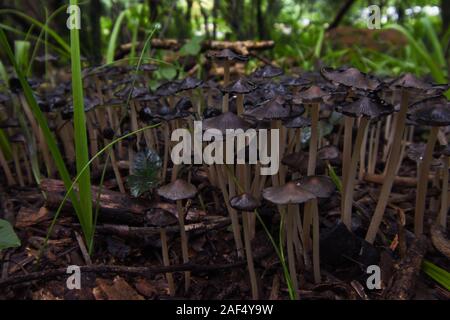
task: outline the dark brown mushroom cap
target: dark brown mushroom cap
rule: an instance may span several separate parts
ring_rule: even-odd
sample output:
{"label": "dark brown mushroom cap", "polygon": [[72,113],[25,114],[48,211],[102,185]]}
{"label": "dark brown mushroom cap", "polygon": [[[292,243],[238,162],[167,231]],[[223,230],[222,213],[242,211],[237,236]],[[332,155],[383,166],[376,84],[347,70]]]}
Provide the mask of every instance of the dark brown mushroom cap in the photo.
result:
{"label": "dark brown mushroom cap", "polygon": [[421,80],[415,77],[412,73],[407,73],[395,79],[388,84],[391,89],[402,89],[414,92],[424,92],[430,94],[437,94],[445,91],[450,87],[447,85],[435,85]]}
{"label": "dark brown mushroom cap", "polygon": [[253,211],[260,206],[260,202],[254,197],[251,194],[247,193],[243,193],[239,195],[231,198],[230,200],[230,204],[233,209],[240,211],[244,211],[249,212]]}
{"label": "dark brown mushroom cap", "polygon": [[388,115],[394,112],[394,107],[378,97],[378,96],[374,94],[364,96],[360,97],[356,100],[347,104],[344,104],[337,107],[337,111],[349,116],[354,117],[364,116],[373,119]]}
{"label": "dark brown mushroom cap", "polygon": [[199,79],[192,77],[188,77],[184,79],[183,79],[179,85],[179,89],[180,91],[185,90],[191,90],[196,88],[202,85],[203,81]]}
{"label": "dark brown mushroom cap", "polygon": [[309,86],[311,85],[311,81],[308,79],[307,79],[300,77],[296,77],[287,75],[280,77],[280,84],[284,85],[282,86],[295,87],[304,87]]}
{"label": "dark brown mushroom cap", "polygon": [[174,181],[157,189],[158,195],[165,198],[173,201],[186,199],[193,198],[197,193],[197,188],[193,185],[181,179],[178,179]]}
{"label": "dark brown mushroom cap", "polygon": [[315,195],[309,191],[299,185],[299,183],[291,181],[282,186],[272,187],[267,188],[262,190],[262,194],[263,198],[271,202],[279,205],[294,204],[298,204],[303,203],[315,198]]}
{"label": "dark brown mushroom cap", "polygon": [[260,68],[259,68],[250,75],[254,78],[271,78],[279,76],[283,74],[283,70],[281,68],[275,67],[271,65],[268,64]]}
{"label": "dark brown mushroom cap", "polygon": [[244,115],[254,118],[258,120],[273,120],[282,119],[286,118],[290,116],[291,110],[289,106],[286,102],[284,98],[280,96],[277,96],[267,101],[260,106],[246,111],[245,110]]}
{"label": "dark brown mushroom cap", "polygon": [[294,171],[301,171],[307,166],[308,158],[308,153],[302,152],[295,152],[286,155],[282,158],[281,162],[282,164],[287,166]]}
{"label": "dark brown mushroom cap", "polygon": [[165,210],[159,209],[155,209],[150,213],[146,215],[148,224],[153,226],[160,227],[166,227],[168,226],[177,224],[178,220],[174,215],[169,212]]}
{"label": "dark brown mushroom cap", "polygon": [[175,94],[179,92],[180,90],[180,84],[176,81],[169,81],[162,84],[155,90],[155,94],[159,96],[170,96]]}
{"label": "dark brown mushroom cap", "polygon": [[296,117],[288,119],[283,121],[283,126],[287,128],[302,128],[311,126],[311,120],[308,118],[300,116],[296,116]]}
{"label": "dark brown mushroom cap", "polygon": [[350,87],[363,90],[368,90],[372,91],[377,89],[381,83],[379,80],[374,77],[361,72],[357,69],[352,67],[350,68],[333,69],[331,68],[322,68],[321,73],[324,78],[330,81]]}
{"label": "dark brown mushroom cap", "polygon": [[248,93],[254,90],[255,90],[256,86],[251,82],[244,78],[241,78],[236,81],[229,84],[229,85],[222,89],[222,91],[227,93],[244,94]]}
{"label": "dark brown mushroom cap", "polygon": [[249,128],[250,124],[238,116],[231,112],[226,112],[218,116],[209,118],[203,120],[202,124],[203,130],[215,129],[220,131],[222,134],[226,134],[226,129],[241,129],[245,130]]}
{"label": "dark brown mushroom cap", "polygon": [[313,194],[318,198],[329,198],[335,192],[336,188],[335,184],[333,182],[329,177],[325,176],[306,176],[299,179],[300,186]]}
{"label": "dark brown mushroom cap", "polygon": [[325,160],[334,160],[339,158],[340,157],[340,153],[339,149],[335,146],[331,145],[328,145],[318,149],[317,154],[318,159]]}
{"label": "dark brown mushroom cap", "polygon": [[408,118],[413,121],[417,123],[422,125],[435,126],[446,126],[450,125],[450,104],[444,98],[440,97],[434,97],[422,100],[411,105],[408,114]]}
{"label": "dark brown mushroom cap", "polygon": [[239,61],[244,62],[248,60],[248,57],[246,56],[235,53],[233,50],[227,48],[219,51],[210,51],[207,53],[207,57],[218,60]]}
{"label": "dark brown mushroom cap", "polygon": [[293,99],[293,103],[297,104],[302,103],[318,103],[322,102],[326,100],[330,97],[330,93],[325,91],[320,87],[315,85],[313,85],[308,88],[299,92],[295,95]]}
{"label": "dark brown mushroom cap", "polygon": [[[406,151],[406,154],[407,158],[417,163],[421,162],[423,159],[425,155],[426,148],[426,144],[424,143],[411,143],[408,147]],[[432,159],[431,166],[435,167],[440,165],[440,160],[433,157]]]}
{"label": "dark brown mushroom cap", "polygon": [[[114,93],[115,96],[121,99],[128,99],[129,96],[132,99],[142,96],[148,93],[149,93],[149,89],[144,87],[134,87],[128,86]],[[131,92],[131,97],[130,95]]]}

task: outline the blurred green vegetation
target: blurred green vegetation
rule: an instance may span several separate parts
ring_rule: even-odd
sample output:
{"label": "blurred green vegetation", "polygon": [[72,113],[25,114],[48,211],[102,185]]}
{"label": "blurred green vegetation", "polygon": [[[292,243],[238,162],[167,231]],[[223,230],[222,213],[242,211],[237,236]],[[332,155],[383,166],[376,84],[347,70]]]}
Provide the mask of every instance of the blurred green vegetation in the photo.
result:
{"label": "blurred green vegetation", "polygon": [[[273,50],[263,52],[264,57],[273,60],[282,67],[303,70],[313,70],[322,65],[338,66],[343,65],[352,65],[366,72],[373,72],[385,76],[393,76],[406,71],[419,75],[432,77],[437,83],[446,81],[448,72],[450,0],[420,1],[383,0],[379,1],[320,0],[244,0],[91,0],[80,3],[82,15],[81,44],[82,53],[88,61],[97,64],[113,62],[120,44],[131,43],[131,50],[127,58],[135,62],[138,43],[144,40],[146,34],[156,26],[158,30],[154,37],[181,39],[188,41],[179,53],[186,59],[175,59],[159,71],[158,77],[172,78],[181,73],[189,55],[194,57],[198,63],[203,61],[198,56],[201,40],[207,39],[228,40],[274,40],[276,45]],[[0,27],[6,30],[10,38],[18,41],[40,39],[40,25],[32,22],[37,21],[46,26],[46,17],[68,3],[63,0],[50,0],[37,2],[26,0],[17,1],[0,1],[2,21]],[[48,22],[48,47],[50,52],[54,46],[64,53],[64,39],[67,43],[69,33],[65,25],[65,9],[60,12]],[[381,30],[369,30],[367,23],[370,5],[380,6]],[[167,61],[168,52],[161,50],[149,50],[148,54],[154,58]],[[11,9],[19,11],[15,14]]]}

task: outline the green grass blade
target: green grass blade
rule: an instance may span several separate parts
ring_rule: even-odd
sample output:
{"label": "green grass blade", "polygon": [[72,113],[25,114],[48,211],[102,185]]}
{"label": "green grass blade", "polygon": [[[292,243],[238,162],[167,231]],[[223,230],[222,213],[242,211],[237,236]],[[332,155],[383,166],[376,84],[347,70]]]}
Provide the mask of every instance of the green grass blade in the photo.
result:
{"label": "green grass blade", "polygon": [[445,60],[444,54],[444,50],[442,47],[435,29],[432,25],[430,21],[429,17],[425,17],[421,19],[421,23],[426,32],[427,36],[427,38],[431,43],[433,50],[433,55],[439,66],[442,68],[446,65]]}
{"label": "green grass blade", "polygon": [[106,57],[106,63],[108,64],[113,62],[114,60],[115,49],[117,44],[117,40],[120,32],[120,27],[124,18],[125,18],[126,14],[126,10],[123,10],[119,15],[116,20],[113,29],[111,33],[110,38],[108,45]]}
{"label": "green grass blade", "polygon": [[450,273],[443,269],[430,262],[431,261],[424,260],[422,266],[422,270],[429,276],[439,284],[445,288],[446,290],[450,290]]}
{"label": "green grass blade", "polygon": [[[75,147],[77,174],[80,174],[81,171],[89,161],[88,140],[87,134],[82,81],[81,71],[79,30],[73,27],[70,31],[71,55],[72,87],[73,106],[74,110],[73,112]],[[86,242],[90,244],[92,233],[93,215],[92,208],[92,199],[90,175],[89,165],[84,172],[80,175],[79,186],[80,212],[78,212],[78,217],[82,226]],[[70,5],[77,5],[78,0],[71,0]]]}
{"label": "green grass blade", "polygon": [[[15,70],[18,78],[22,86],[25,98],[31,109],[42,131],[47,144],[54,160],[60,176],[63,181],[67,190],[71,184],[71,180],[70,176],[59,149],[55,138],[49,127],[46,119],[39,107],[36,101],[31,88],[17,64],[12,50],[2,29],[0,29],[0,45],[2,46]],[[75,210],[78,211],[79,207],[78,200],[74,192],[70,192],[69,195],[73,203]]]}

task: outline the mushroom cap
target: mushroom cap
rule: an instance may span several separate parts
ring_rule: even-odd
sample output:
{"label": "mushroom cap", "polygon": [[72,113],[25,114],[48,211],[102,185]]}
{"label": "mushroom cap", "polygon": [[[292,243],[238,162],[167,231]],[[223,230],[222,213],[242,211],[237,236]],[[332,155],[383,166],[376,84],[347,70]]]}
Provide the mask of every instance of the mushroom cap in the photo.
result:
{"label": "mushroom cap", "polygon": [[180,91],[185,90],[191,90],[196,88],[202,85],[203,81],[199,79],[192,77],[191,78],[190,76],[184,79],[183,79],[179,85],[179,89]]}
{"label": "mushroom cap", "polygon": [[376,90],[380,86],[381,82],[374,77],[366,74],[353,67],[349,68],[345,68],[335,69],[325,67],[321,69],[321,73],[324,78],[330,81],[350,87],[363,90]]}
{"label": "mushroom cap", "polygon": [[169,81],[162,84],[156,89],[155,94],[159,96],[170,96],[175,94],[180,91],[180,84],[176,81]]}
{"label": "mushroom cap", "polygon": [[335,184],[333,182],[330,177],[318,175],[316,176],[307,176],[303,177],[299,180],[300,186],[313,194],[318,198],[329,198],[335,192],[336,188]]}
{"label": "mushroom cap", "polygon": [[203,120],[202,124],[203,130],[215,129],[219,130],[222,134],[226,134],[226,129],[241,129],[245,130],[249,128],[250,124],[238,116],[231,112],[226,112],[221,115],[209,118]]}
{"label": "mushroom cap", "polygon": [[[126,99],[130,96],[132,100],[133,99],[142,96],[148,93],[149,92],[148,88],[142,87],[136,87],[126,86],[126,87],[114,93],[115,96],[122,99]],[[130,94],[130,92],[131,93],[131,97]]]}
{"label": "mushroom cap", "polygon": [[285,155],[282,159],[281,162],[282,164],[287,166],[293,170],[296,171],[302,171],[306,166],[308,157],[308,153],[304,152],[296,152]]}
{"label": "mushroom cap", "polygon": [[210,51],[207,53],[207,57],[218,60],[239,61],[244,62],[248,60],[248,57],[243,55],[238,54],[232,50],[227,48],[219,51]]}
{"label": "mushroom cap", "polygon": [[298,182],[291,181],[282,186],[272,187],[267,188],[263,189],[262,194],[263,198],[273,203],[281,205],[292,204],[298,204],[303,203],[315,198],[314,194],[304,188],[300,186]]}
{"label": "mushroom cap", "polygon": [[244,111],[244,115],[254,118],[258,120],[270,120],[283,119],[289,117],[291,112],[289,105],[286,104],[284,98],[280,96],[277,96],[265,102],[261,105],[253,109]]}
{"label": "mushroom cap", "polygon": [[297,87],[311,86],[311,81],[308,79],[303,78],[301,77],[297,77],[285,75],[280,78],[280,84],[284,85],[282,86]]}
{"label": "mushroom cap", "polygon": [[193,185],[181,179],[178,179],[174,181],[157,189],[158,195],[165,198],[173,201],[186,199],[193,198],[197,192],[197,188]]}
{"label": "mushroom cap", "polygon": [[441,93],[447,90],[450,87],[446,84],[442,85],[437,85],[429,83],[417,78],[417,77],[410,73],[407,73],[393,80],[388,84],[391,89],[402,89],[407,90],[413,92],[424,92],[428,94],[436,94]]}
{"label": "mushroom cap", "polygon": [[165,210],[159,209],[155,209],[149,214],[147,214],[147,221],[150,225],[158,227],[165,227],[176,224],[178,220],[174,215],[169,212]]}
{"label": "mushroom cap", "polygon": [[[426,148],[426,144],[424,143],[411,143],[408,147],[406,153],[407,158],[417,163],[421,162],[423,159],[425,155]],[[431,166],[435,167],[440,165],[440,161],[437,159],[433,157],[431,162]]]}
{"label": "mushroom cap", "polygon": [[354,101],[337,107],[337,110],[342,113],[349,116],[354,117],[364,116],[372,119],[377,118],[388,115],[394,112],[394,107],[386,102],[375,95],[367,95],[360,97]]}
{"label": "mushroom cap", "polygon": [[235,196],[230,199],[230,204],[233,209],[240,211],[244,211],[249,212],[254,210],[260,206],[260,204],[259,200],[254,197],[249,193],[242,193],[241,195]]}
{"label": "mushroom cap", "polygon": [[287,128],[302,128],[311,126],[311,120],[308,118],[300,116],[296,116],[296,117],[288,119],[283,121],[283,126]]}
{"label": "mushroom cap", "polygon": [[408,114],[408,118],[413,121],[417,123],[422,125],[435,126],[446,126],[450,125],[450,103],[447,102],[446,99],[440,96],[435,97],[427,98],[411,105]]}
{"label": "mushroom cap", "polygon": [[330,93],[325,91],[320,87],[315,85],[313,85],[308,88],[299,92],[298,93],[293,99],[293,103],[319,103],[325,101],[326,99],[330,97]]}
{"label": "mushroom cap", "polygon": [[332,160],[337,159],[340,157],[340,153],[339,149],[335,146],[331,145],[327,145],[317,150],[317,157],[322,160]]}
{"label": "mushroom cap", "polygon": [[255,90],[256,86],[251,82],[244,78],[241,78],[236,81],[229,84],[229,85],[222,89],[223,92],[230,93],[243,94],[248,93],[254,90]]}
{"label": "mushroom cap", "polygon": [[260,68],[259,68],[252,73],[252,77],[257,78],[271,78],[279,76],[283,74],[283,70],[281,68],[275,67],[269,64],[267,64]]}

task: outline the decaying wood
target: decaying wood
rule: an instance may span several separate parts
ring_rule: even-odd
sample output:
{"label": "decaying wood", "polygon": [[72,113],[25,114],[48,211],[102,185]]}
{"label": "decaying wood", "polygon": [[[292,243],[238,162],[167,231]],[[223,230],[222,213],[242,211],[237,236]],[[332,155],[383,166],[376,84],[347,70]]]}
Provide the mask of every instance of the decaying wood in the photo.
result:
{"label": "decaying wood", "polygon": [[415,283],[421,267],[423,258],[427,250],[428,243],[425,235],[415,239],[408,250],[406,256],[401,260],[388,288],[387,289],[385,298],[391,300],[407,300],[411,299],[414,293]]}
{"label": "decaying wood", "polygon": [[[265,50],[273,48],[275,44],[273,40],[259,41],[246,40],[244,41],[226,41],[206,40],[202,42],[202,51],[209,50],[219,50],[227,48],[235,51],[241,54],[248,55],[250,51],[254,50],[257,51],[261,50]],[[151,40],[151,48],[162,49],[177,51],[185,44],[185,41],[174,39],[158,39],[156,38]],[[116,59],[120,59],[130,52],[132,46],[131,42],[120,46],[120,49],[116,55]],[[138,47],[142,45],[142,42],[137,44]]]}
{"label": "decaying wood", "polygon": [[431,226],[430,230],[431,238],[433,244],[436,249],[448,258],[450,259],[450,242],[446,237],[444,229],[439,224],[435,223]]}
{"label": "decaying wood", "polygon": [[[104,233],[113,234],[124,237],[145,237],[153,235],[159,235],[161,228],[157,227],[131,227],[126,225],[122,225],[104,224],[96,227],[96,231]],[[216,217],[213,219],[208,218],[207,221],[196,223],[188,224],[185,226],[186,232],[193,234],[199,233],[211,230],[218,229],[228,226],[230,223],[230,217]],[[169,226],[165,228],[167,233],[179,233],[179,228],[178,224],[173,226]]]}
{"label": "decaying wood", "polygon": [[[407,177],[398,176],[394,178],[394,185],[396,185],[408,187],[416,187],[417,183],[417,178]],[[386,178],[382,175],[374,174],[365,174],[364,177],[364,181],[379,184],[383,184],[385,179]],[[434,178],[434,175],[429,175],[429,179],[431,182]]]}
{"label": "decaying wood", "polygon": [[[108,216],[108,220],[113,220],[119,223],[122,221],[132,225],[142,224],[144,220],[144,214],[150,207],[150,203],[141,199],[134,199],[124,194],[114,191],[102,188],[99,202],[101,215],[100,215],[99,219],[105,218],[103,216]],[[66,190],[62,181],[53,179],[43,179],[41,183],[41,189],[46,195],[46,206],[52,209],[58,208],[65,195]],[[100,187],[92,186],[92,196],[93,206],[96,207],[97,195]],[[73,209],[70,201],[68,199],[64,208],[66,210]]]}

